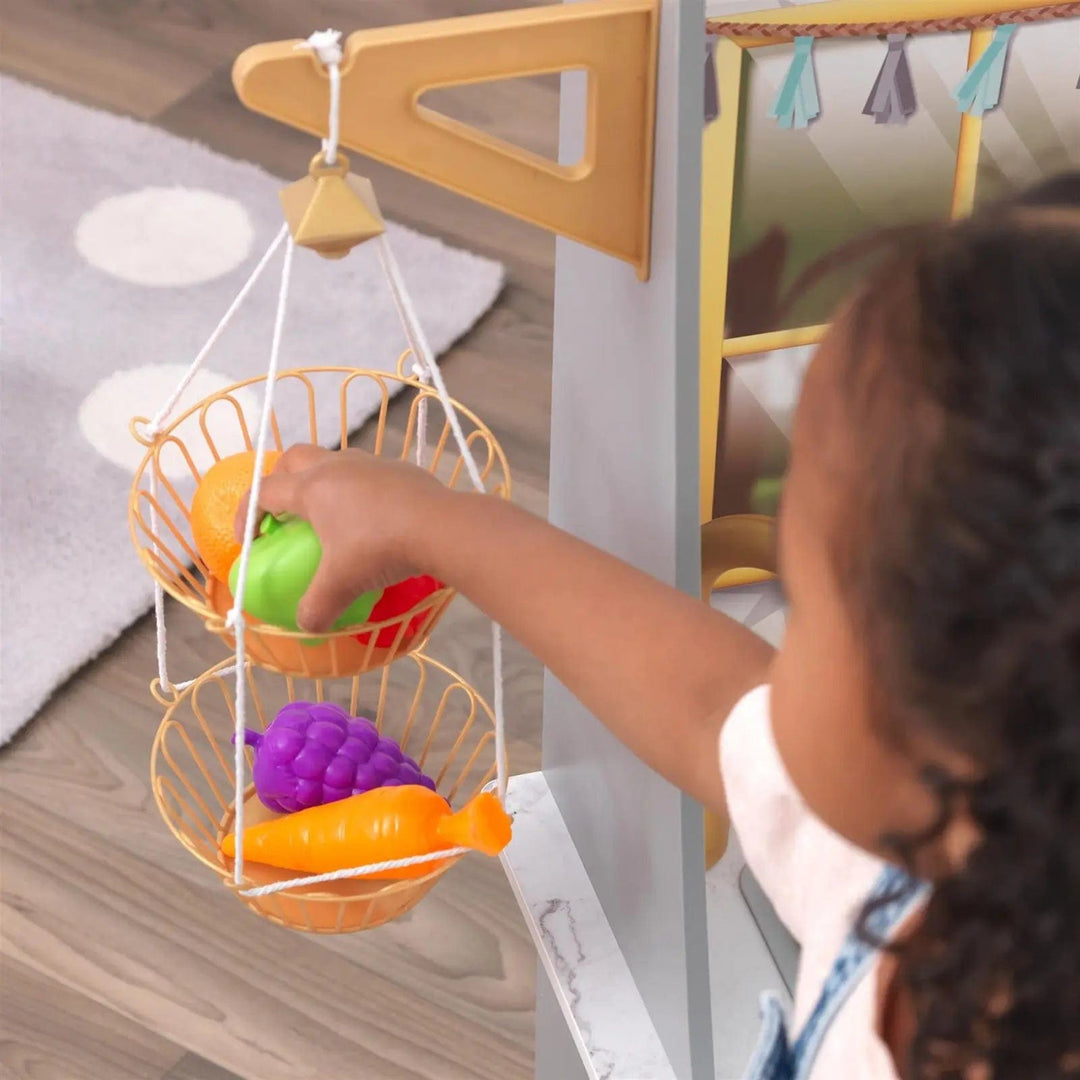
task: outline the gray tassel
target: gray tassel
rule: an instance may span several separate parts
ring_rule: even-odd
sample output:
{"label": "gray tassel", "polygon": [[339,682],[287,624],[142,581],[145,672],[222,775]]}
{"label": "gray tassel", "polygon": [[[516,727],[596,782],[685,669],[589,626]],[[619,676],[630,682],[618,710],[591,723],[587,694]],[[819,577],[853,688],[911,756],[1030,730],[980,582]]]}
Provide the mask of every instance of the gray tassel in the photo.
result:
{"label": "gray tassel", "polygon": [[905,47],[907,34],[889,34],[887,38],[887,54],[863,110],[863,114],[873,116],[877,124],[887,124],[904,123],[917,109],[915,91]]}
{"label": "gray tassel", "polygon": [[714,55],[715,41],[712,37],[706,37],[706,53],[704,91],[704,119],[707,126],[719,117],[720,107],[717,78]]}

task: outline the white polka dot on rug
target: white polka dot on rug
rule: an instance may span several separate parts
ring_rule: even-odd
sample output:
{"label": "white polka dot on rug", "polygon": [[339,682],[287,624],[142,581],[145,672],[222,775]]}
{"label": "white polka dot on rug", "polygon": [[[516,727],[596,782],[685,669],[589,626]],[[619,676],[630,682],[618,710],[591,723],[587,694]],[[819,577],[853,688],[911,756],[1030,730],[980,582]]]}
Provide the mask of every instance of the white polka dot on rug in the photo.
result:
{"label": "white polka dot on rug", "polygon": [[75,228],[75,248],[94,267],[125,282],[150,287],[183,287],[213,280],[240,266],[250,253],[254,232],[247,210],[236,200],[212,191],[179,187],[149,187],[106,198],[84,214]]}
{"label": "white polka dot on rug", "polygon": [[[147,450],[133,436],[128,425],[134,416],[152,417],[175,389],[187,369],[182,363],[142,366],[113,373],[100,381],[82,401],[78,414],[79,429],[93,448],[107,460],[129,472],[134,472]],[[246,446],[237,411],[226,398],[211,405],[206,414],[207,427],[220,455],[224,456],[244,450]],[[176,418],[204,398],[216,394],[234,383],[234,379],[203,369],[196,373],[171,415]],[[178,426],[176,433],[186,446],[197,469],[203,473],[215,460],[199,425],[199,415],[195,414]],[[191,478],[190,469],[179,450],[168,444],[161,451],[162,472],[171,479]],[[252,433],[257,429],[260,407],[257,395],[246,387],[232,392]]]}

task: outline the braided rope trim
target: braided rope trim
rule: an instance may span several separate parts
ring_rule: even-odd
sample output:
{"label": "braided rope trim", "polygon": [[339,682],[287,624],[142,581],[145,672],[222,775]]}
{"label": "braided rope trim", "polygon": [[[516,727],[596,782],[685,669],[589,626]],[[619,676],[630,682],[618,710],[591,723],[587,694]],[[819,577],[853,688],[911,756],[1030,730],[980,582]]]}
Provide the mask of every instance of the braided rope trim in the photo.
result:
{"label": "braided rope trim", "polygon": [[903,33],[914,34],[976,30],[1014,23],[1029,23],[1080,16],[1080,2],[1065,2],[975,16],[912,20],[822,23],[755,23],[716,19],[706,19],[706,34],[731,38],[759,38],[779,43],[789,41],[799,36],[811,36],[817,38],[850,38]]}

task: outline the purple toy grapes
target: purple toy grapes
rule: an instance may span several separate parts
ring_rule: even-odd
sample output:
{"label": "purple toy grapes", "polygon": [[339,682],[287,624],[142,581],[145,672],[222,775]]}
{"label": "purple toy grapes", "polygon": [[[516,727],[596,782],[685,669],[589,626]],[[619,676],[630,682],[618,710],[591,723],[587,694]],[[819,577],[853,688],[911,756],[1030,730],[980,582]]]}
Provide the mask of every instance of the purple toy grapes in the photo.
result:
{"label": "purple toy grapes", "polygon": [[384,786],[419,784],[435,790],[435,784],[392,739],[381,737],[374,724],[364,718],[352,718],[336,704],[297,701],[283,707],[263,734],[247,729],[244,743],[254,748],[253,780],[260,800],[274,812],[291,813]]}

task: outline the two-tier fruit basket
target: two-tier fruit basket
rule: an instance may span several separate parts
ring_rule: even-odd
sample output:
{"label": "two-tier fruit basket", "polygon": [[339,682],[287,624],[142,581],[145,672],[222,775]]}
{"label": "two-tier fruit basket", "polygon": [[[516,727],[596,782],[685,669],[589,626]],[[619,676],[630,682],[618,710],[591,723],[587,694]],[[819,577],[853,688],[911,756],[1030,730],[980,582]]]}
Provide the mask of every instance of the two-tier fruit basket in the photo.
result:
{"label": "two-tier fruit basket", "polygon": [[[198,492],[208,473],[239,446],[248,454],[253,503],[272,456],[284,450],[281,432],[306,427],[306,442],[334,449],[346,449],[357,395],[377,406],[364,442],[374,454],[413,460],[451,487],[465,486],[509,499],[511,480],[503,450],[481,418],[449,397],[401,277],[369,183],[352,176],[336,145],[336,102],[331,100],[330,138],[312,164],[309,177],[281,193],[287,221],[171,397],[153,419],[134,418],[131,432],[147,449],[133,480],[128,520],[138,556],[154,580],[159,670],[150,690],[166,710],[152,749],[151,784],[159,810],[176,839],[254,911],[284,927],[333,934],[376,927],[412,908],[465,852],[459,847],[412,853],[390,865],[408,866],[410,876],[399,879],[373,878],[363,865],[307,874],[244,857],[245,834],[276,816],[252,781],[256,745],[281,708],[291,702],[333,703],[360,724],[373,723],[380,740],[390,740],[455,811],[488,789],[505,796],[506,768],[501,707],[493,709],[467,681],[424,651],[434,630],[455,596],[452,588],[436,581],[406,608],[335,629],[316,638],[245,612],[245,576],[256,540],[250,530],[232,567],[237,590],[195,541]],[[363,240],[375,244],[410,348],[389,369],[329,365],[277,371],[293,258],[298,246],[337,259]],[[261,274],[280,251],[282,271],[277,315],[267,375],[239,382],[174,415],[180,396]],[[170,681],[164,620],[166,594],[196,614],[234,655],[187,682]],[[331,73],[340,54],[326,38],[312,43]],[[501,703],[501,645],[497,626],[493,633],[496,703]],[[263,398],[257,427],[244,411],[253,391]]]}

